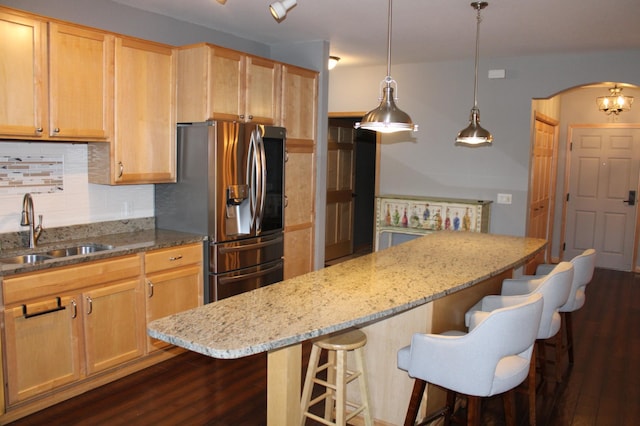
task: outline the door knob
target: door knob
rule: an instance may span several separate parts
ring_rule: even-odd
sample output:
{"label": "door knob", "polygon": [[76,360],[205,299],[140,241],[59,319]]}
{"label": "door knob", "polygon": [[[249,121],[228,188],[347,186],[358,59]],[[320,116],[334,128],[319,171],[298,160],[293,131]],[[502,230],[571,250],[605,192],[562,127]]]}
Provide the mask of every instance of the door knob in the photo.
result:
{"label": "door knob", "polygon": [[628,203],[631,206],[635,205],[636,199],[636,191],[634,190],[630,190],[629,192],[629,196],[627,200],[623,200],[624,203]]}

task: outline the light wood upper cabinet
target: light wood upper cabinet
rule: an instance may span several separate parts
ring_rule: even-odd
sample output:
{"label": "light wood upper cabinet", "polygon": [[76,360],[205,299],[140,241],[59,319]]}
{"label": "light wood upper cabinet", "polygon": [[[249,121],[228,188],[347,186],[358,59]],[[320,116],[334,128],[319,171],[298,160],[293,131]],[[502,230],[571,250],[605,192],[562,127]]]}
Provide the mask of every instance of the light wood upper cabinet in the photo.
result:
{"label": "light wood upper cabinet", "polygon": [[245,95],[246,103],[244,117],[244,121],[253,122],[264,124],[279,124],[278,113],[278,104],[280,97],[280,88],[279,84],[280,80],[281,65],[272,61],[251,56],[247,56],[246,63],[245,88]]}
{"label": "light wood upper cabinet", "polygon": [[114,37],[101,31],[57,23],[49,23],[49,137],[62,139],[105,140],[111,136],[113,118],[113,55]]}
{"label": "light wood upper cabinet", "polygon": [[14,15],[0,11],[0,82],[0,136],[39,138],[48,134],[47,103],[48,84],[47,63],[47,23],[34,18]]}
{"label": "light wood upper cabinet", "polygon": [[294,141],[298,143],[306,143],[314,145],[316,137],[318,82],[318,73],[313,71],[289,65],[283,65],[282,80],[282,124],[287,130],[287,137],[288,141]]}
{"label": "light wood upper cabinet", "polygon": [[66,140],[104,140],[109,139],[112,129],[113,36],[98,31],[59,23],[47,22],[27,14],[12,13],[2,10],[0,16],[0,100],[0,136],[21,139]]}
{"label": "light wood upper cabinet", "polygon": [[178,97],[178,122],[197,122],[209,120],[235,120],[265,124],[279,124],[280,79],[281,65],[275,62],[236,51],[208,44],[198,44],[177,49],[178,71],[177,93]]}
{"label": "light wood upper cabinet", "polygon": [[172,48],[162,44],[121,37],[117,37],[115,44],[115,127],[114,136],[110,144],[89,144],[89,181],[94,183],[113,184],[129,184],[174,182],[176,178],[175,105],[175,65]]}

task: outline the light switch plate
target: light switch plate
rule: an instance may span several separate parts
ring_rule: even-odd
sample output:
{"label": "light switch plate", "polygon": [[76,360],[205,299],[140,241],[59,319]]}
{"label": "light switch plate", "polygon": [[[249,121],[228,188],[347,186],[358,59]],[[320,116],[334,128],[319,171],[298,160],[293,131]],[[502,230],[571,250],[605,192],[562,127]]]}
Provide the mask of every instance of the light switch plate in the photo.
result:
{"label": "light switch plate", "polygon": [[512,204],[512,194],[504,194],[500,193],[498,194],[497,195],[497,203],[500,204]]}

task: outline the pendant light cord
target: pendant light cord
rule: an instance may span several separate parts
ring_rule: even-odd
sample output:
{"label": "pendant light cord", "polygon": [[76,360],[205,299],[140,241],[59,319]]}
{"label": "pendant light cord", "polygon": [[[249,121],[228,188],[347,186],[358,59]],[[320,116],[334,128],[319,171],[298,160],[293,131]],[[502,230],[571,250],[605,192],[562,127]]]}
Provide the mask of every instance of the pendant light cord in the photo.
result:
{"label": "pendant light cord", "polygon": [[481,2],[477,2],[477,19],[476,40],[475,53],[474,84],[474,108],[477,109],[477,93],[478,71],[478,67],[479,45],[480,25],[481,19],[481,11],[483,7]]}
{"label": "pendant light cord", "polygon": [[387,54],[387,84],[389,84],[391,80],[390,65],[391,67],[391,43],[392,21],[392,0],[389,0],[388,5],[388,21]]}

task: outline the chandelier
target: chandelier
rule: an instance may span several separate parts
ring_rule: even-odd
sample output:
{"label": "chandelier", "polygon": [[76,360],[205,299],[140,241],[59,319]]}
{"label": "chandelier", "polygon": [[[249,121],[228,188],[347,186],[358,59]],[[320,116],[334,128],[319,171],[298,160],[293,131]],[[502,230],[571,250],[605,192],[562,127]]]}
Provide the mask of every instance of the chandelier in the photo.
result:
{"label": "chandelier", "polygon": [[621,93],[623,89],[615,85],[614,87],[609,89],[610,95],[598,97],[596,100],[599,110],[604,112],[608,115],[613,114],[617,115],[621,112],[630,110],[634,99],[632,96],[626,96]]}

